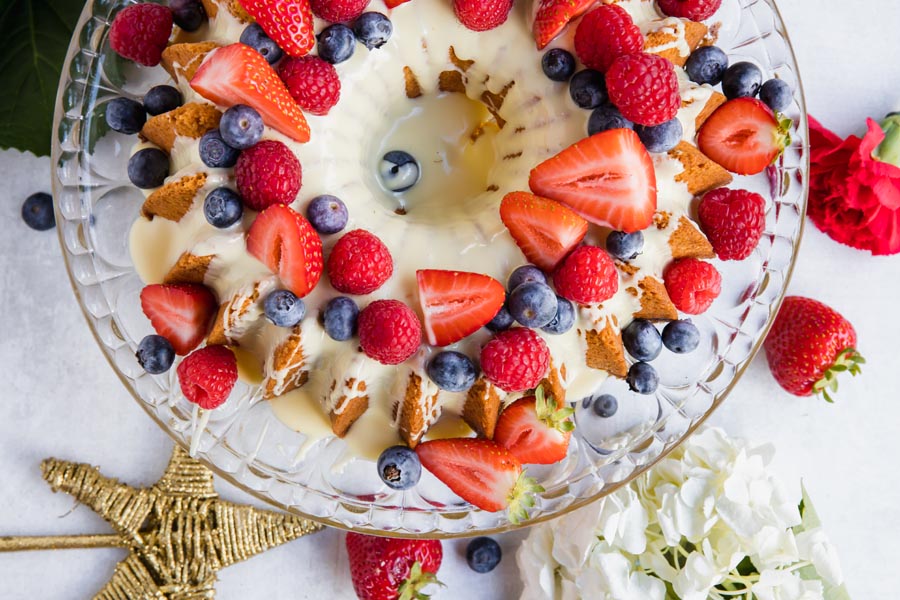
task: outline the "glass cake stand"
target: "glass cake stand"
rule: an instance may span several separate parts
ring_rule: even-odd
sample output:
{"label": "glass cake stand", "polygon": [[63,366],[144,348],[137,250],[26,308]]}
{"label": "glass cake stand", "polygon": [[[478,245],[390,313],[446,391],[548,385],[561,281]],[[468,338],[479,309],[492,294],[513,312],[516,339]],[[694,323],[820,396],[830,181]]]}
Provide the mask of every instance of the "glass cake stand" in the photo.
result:
{"label": "glass cake stand", "polygon": [[[105,102],[120,95],[137,95],[166,78],[163,69],[141,69],[118,59],[108,48],[107,33],[112,14],[124,4],[119,0],[96,0],[85,5],[71,42],[58,89],[52,156],[53,187],[60,241],[74,291],[100,348],[134,399],[171,437],[224,478],[253,495],[293,513],[333,526],[395,536],[458,537],[513,529],[505,514],[485,512],[462,502],[428,474],[414,490],[396,493],[382,486],[370,461],[344,459],[343,441],[333,438],[306,448],[303,436],[284,425],[250,386],[239,382],[227,404],[202,416],[181,394],[173,370],[160,376],[147,375],[134,359],[138,340],[151,331],[138,303],[142,284],[130,261],[127,235],[143,201],[143,195],[128,182],[125,167],[135,138],[106,130],[103,114]],[[798,71],[785,28],[773,0],[725,0],[720,15],[724,23],[717,42],[735,60],[756,62],[768,77],[777,75],[794,89],[794,102],[785,114],[794,120],[793,141],[775,166],[755,177],[737,177],[735,184],[761,193],[767,200],[766,231],[756,252],[745,261],[717,263],[723,277],[723,293],[706,314],[693,319],[704,334],[704,344],[690,356],[666,353],[654,363],[662,377],[656,396],[630,395],[623,382],[610,380],[603,386],[619,397],[619,412],[611,419],[592,418],[591,412],[576,404],[576,428],[567,459],[554,465],[527,469],[545,488],[525,525],[550,519],[585,505],[634,479],[690,435],[726,398],[758,350],[786,291],[803,231],[808,167],[806,110]]]}

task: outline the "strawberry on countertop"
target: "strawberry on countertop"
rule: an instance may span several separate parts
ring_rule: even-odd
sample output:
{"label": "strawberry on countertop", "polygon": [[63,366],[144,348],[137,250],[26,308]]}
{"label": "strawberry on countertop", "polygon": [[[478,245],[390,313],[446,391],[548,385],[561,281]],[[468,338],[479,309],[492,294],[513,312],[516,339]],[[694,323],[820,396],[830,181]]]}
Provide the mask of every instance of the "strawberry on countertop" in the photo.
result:
{"label": "strawberry on countertop", "polygon": [[512,192],[505,195],[500,206],[500,218],[527,259],[545,271],[553,270],[584,238],[588,229],[588,223],[572,210],[560,203],[525,192]]}
{"label": "strawberry on countertop", "polygon": [[505,290],[501,283],[486,275],[468,272],[441,270],[418,270],[417,277],[420,304],[424,318],[424,326],[428,342],[435,346],[447,346],[466,337],[490,322],[503,305],[505,298]]}
{"label": "strawberry on countertop", "polygon": [[286,288],[299,297],[304,297],[315,287],[321,276],[323,269],[322,241],[307,220],[287,206],[276,204],[267,208],[257,216],[247,233],[247,251],[279,277]]}
{"label": "strawberry on countertop", "polygon": [[582,14],[594,4],[596,0],[541,0],[533,25],[533,34],[538,50],[542,50],[555,38],[562,33],[568,23]]}
{"label": "strawberry on countertop", "polygon": [[306,55],[315,45],[312,10],[309,0],[239,0],[244,9],[253,17],[269,37],[276,42],[281,49],[290,56],[297,57]]}
{"label": "strawberry on countertop", "polygon": [[493,439],[497,443],[506,448],[521,462],[527,464],[551,464],[566,458],[571,433],[575,426],[570,417],[574,414],[574,409],[570,407],[560,408],[552,397],[544,395],[543,388],[539,386],[535,390],[534,396],[523,397],[505,408],[498,419]]}
{"label": "strawberry on countertop", "polygon": [[743,175],[753,175],[761,172],[778,158],[790,142],[791,119],[780,118],[763,102],[754,98],[744,97],[728,101],[716,110],[703,125],[698,134],[698,147],[705,155],[731,172]]}
{"label": "strawberry on countertop", "polygon": [[155,331],[169,341],[178,355],[185,355],[198,346],[208,333],[211,321],[218,307],[215,297],[209,289],[201,285],[189,284],[152,284],[143,288],[140,295],[141,306],[144,313],[150,320]]}
{"label": "strawberry on countertop", "polygon": [[366,535],[350,531],[346,535],[346,545],[351,577],[356,594],[360,600],[413,600],[429,597],[420,591],[432,582],[442,586],[436,577],[442,561],[442,546],[439,540],[400,539]]}

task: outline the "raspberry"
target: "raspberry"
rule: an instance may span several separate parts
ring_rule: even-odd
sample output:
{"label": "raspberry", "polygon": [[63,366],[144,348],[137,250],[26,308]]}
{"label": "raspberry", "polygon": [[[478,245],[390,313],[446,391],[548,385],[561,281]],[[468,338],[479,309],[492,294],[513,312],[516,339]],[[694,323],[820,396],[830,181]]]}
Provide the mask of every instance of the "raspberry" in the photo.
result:
{"label": "raspberry", "polygon": [[758,194],[745,190],[735,190],[720,188],[709,192],[701,199],[698,209],[699,222],[703,231],[707,236],[718,257],[723,260],[742,260],[748,257],[757,246],[765,227],[765,200]]}
{"label": "raspberry", "polygon": [[342,23],[354,20],[362,14],[370,0],[311,0],[310,4],[313,12],[316,16],[326,21],[333,23]]}
{"label": "raspberry", "polygon": [[557,293],[568,300],[584,304],[600,303],[607,300],[613,296],[618,289],[618,275],[613,261],[606,251],[598,247],[592,246],[582,246],[575,249],[562,263],[553,274],[553,280]]}
{"label": "raspberry", "polygon": [[605,76],[610,98],[625,118],[637,124],[648,126],[659,125],[674,118],[681,104],[678,81],[673,64],[664,58],[653,54],[642,53],[622,56],[615,60]]}
{"label": "raspberry", "polygon": [[662,12],[669,16],[685,18],[695,21],[700,21],[705,20],[712,16],[720,7],[722,0],[658,0],[658,5]]}
{"label": "raspberry", "polygon": [[517,392],[535,388],[546,374],[549,368],[550,356],[546,342],[532,330],[524,327],[519,327],[498,333],[482,348],[480,359],[483,372],[488,381],[507,392]]}
{"label": "raspberry", "polygon": [[644,38],[640,30],[633,22],[629,14],[618,5],[603,5],[584,15],[577,27],[574,40],[575,51],[579,58],[587,67],[606,73],[616,58],[624,55],[640,53],[644,45]]}
{"label": "raspberry", "polygon": [[172,31],[173,19],[171,11],[166,7],[157,4],[148,3],[128,6],[116,15],[110,27],[109,39],[110,47],[121,56],[146,66],[155,66],[159,64],[162,52],[165,49]]}
{"label": "raspberry", "polygon": [[204,409],[215,409],[226,401],[237,379],[238,374],[236,357],[231,350],[223,346],[205,346],[187,356],[179,365],[177,369],[177,374],[183,395],[191,402]]}
{"label": "raspberry", "polygon": [[315,115],[326,115],[329,111],[338,101],[340,97],[340,82],[335,66],[317,57],[307,56],[300,58],[294,58],[288,57],[282,60],[278,68],[278,74],[286,85],[292,97],[303,110]]}
{"label": "raspberry", "polygon": [[709,263],[693,258],[687,258],[674,261],[665,270],[663,275],[666,289],[676,308],[685,313],[695,315],[705,312],[720,293],[721,289],[721,276],[714,266]]}
{"label": "raspberry", "polygon": [[288,205],[292,202],[301,188],[302,176],[301,166],[297,158],[285,144],[279,141],[266,140],[261,142],[242,152],[238,159],[235,169],[236,184],[244,203],[253,210],[261,211],[274,204]]}
{"label": "raspberry", "polygon": [[358,319],[358,330],[361,348],[366,355],[382,364],[395,365],[404,361],[416,351],[421,343],[421,324],[413,310],[399,300],[378,300],[370,304],[360,312]]}
{"label": "raspberry", "polygon": [[357,295],[367,294],[376,290],[389,279],[393,271],[393,261],[389,250],[378,237],[365,230],[358,229],[346,233],[335,245],[328,259],[327,270],[333,287],[340,292]]}
{"label": "raspberry", "polygon": [[474,31],[484,31],[496,28],[505,22],[513,5],[513,0],[453,0],[453,7],[457,18],[467,28]]}

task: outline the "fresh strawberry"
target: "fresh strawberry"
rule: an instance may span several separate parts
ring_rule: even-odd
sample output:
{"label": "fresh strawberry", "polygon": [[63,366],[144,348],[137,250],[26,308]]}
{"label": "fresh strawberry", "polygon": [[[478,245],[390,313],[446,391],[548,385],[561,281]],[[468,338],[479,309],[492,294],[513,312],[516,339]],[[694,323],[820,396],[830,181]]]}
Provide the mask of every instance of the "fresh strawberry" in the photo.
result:
{"label": "fresh strawberry", "polygon": [[525,192],[512,192],[505,195],[500,206],[501,219],[527,259],[545,271],[553,270],[583,239],[587,232],[588,223],[576,213],[560,203]]}
{"label": "fresh strawberry", "polygon": [[385,4],[387,8],[392,9],[405,3],[411,0],[385,0]]}
{"label": "fresh strawberry", "polygon": [[510,522],[515,523],[528,518],[527,509],[534,504],[533,494],[544,491],[532,478],[525,476],[520,461],[503,447],[490,440],[466,438],[454,438],[428,441],[419,444],[415,450],[423,466],[463,499],[483,510],[495,512],[508,507]]}
{"label": "fresh strawberry", "polygon": [[785,118],[779,119],[765,103],[757,99],[745,97],[728,101],[716,110],[702,126],[698,134],[698,147],[705,155],[731,172],[744,175],[753,175],[761,172],[781,155],[784,149],[790,142],[791,119]]}
{"label": "fresh strawberry", "polygon": [[420,270],[416,272],[420,304],[424,318],[424,327],[429,344],[436,346],[446,346],[461,340],[490,322],[503,305],[505,298],[504,286],[496,280],[486,275],[476,273],[444,270]]}
{"label": "fresh strawberry", "polygon": [[312,12],[309,0],[239,0],[244,9],[252,16],[270,38],[274,40],[278,45],[288,56],[297,57],[306,55],[315,45],[315,41]]}
{"label": "fresh strawberry", "polygon": [[285,287],[299,297],[306,296],[318,283],[323,270],[322,242],[318,235],[307,220],[301,215],[284,205],[273,205],[262,212],[256,217],[247,234],[247,249],[249,253],[278,275]]}
{"label": "fresh strawberry", "polygon": [[604,249],[594,246],[581,246],[574,251],[565,259],[553,274],[553,282],[558,294],[568,300],[582,304],[594,304],[603,302],[611,298],[618,290],[618,272],[612,259]]}
{"label": "fresh strawberry", "polygon": [[574,414],[574,409],[570,407],[560,408],[555,400],[544,395],[542,386],[535,389],[535,395],[521,398],[504,409],[497,422],[493,439],[497,443],[506,448],[523,464],[551,464],[566,458],[571,433],[575,426],[570,417]]}
{"label": "fresh strawberry", "polygon": [[667,266],[663,274],[665,287],[672,302],[678,310],[688,314],[696,315],[705,312],[721,292],[721,276],[712,264],[693,258],[685,258],[674,261]]}
{"label": "fresh strawberry", "polygon": [[387,246],[375,235],[365,230],[359,229],[349,232],[340,238],[332,249],[327,265],[328,275],[333,287],[340,292],[357,295],[368,294],[378,289],[389,279],[393,272],[393,259]]}
{"label": "fresh strawberry", "polygon": [[245,150],[240,154],[235,167],[235,179],[238,190],[245,205],[257,211],[261,211],[275,204],[287,205],[294,201],[302,185],[302,169],[299,161],[290,149],[282,142],[275,140],[264,140]]}
{"label": "fresh strawberry", "polygon": [[513,4],[513,0],[453,0],[453,8],[458,20],[467,28],[474,31],[486,31],[502,25],[507,19]]}
{"label": "fresh strawberry", "polygon": [[535,194],[556,200],[565,204],[590,222],[631,233],[645,229],[650,225],[657,206],[656,176],[652,159],[635,132],[629,129],[614,129],[599,133],[580,141],[541,163],[530,172],[529,185]]}
{"label": "fresh strawberry", "polygon": [[153,3],[143,3],[128,6],[117,13],[110,27],[109,38],[110,47],[122,57],[146,66],[157,66],[161,59],[162,52],[166,47],[173,28],[173,16],[169,8]]}
{"label": "fresh strawberry", "polygon": [[678,78],[673,65],[670,61],[658,55],[646,53],[620,55],[607,70],[606,81],[610,100],[620,111],[625,118],[637,124],[648,126],[656,126],[673,119],[681,107]]}
{"label": "fresh strawberry", "polygon": [[577,56],[587,67],[606,73],[617,58],[623,55],[641,53],[644,46],[644,37],[627,12],[618,5],[600,5],[586,14],[578,24],[574,40],[574,46]]}
{"label": "fresh strawberry", "polygon": [[765,200],[758,194],[746,190],[719,188],[706,193],[702,198],[698,207],[698,216],[701,228],[708,238],[720,260],[744,260],[756,249],[765,227]]}
{"label": "fresh strawberry", "polygon": [[405,304],[397,300],[377,300],[369,305],[360,312],[358,319],[358,330],[361,348],[367,356],[385,365],[395,365],[404,361],[414,354],[421,344],[421,324],[415,312]]}
{"label": "fresh strawberry", "polygon": [[542,337],[529,328],[517,327],[496,334],[481,350],[480,359],[482,369],[487,380],[506,392],[519,392],[536,387],[547,373],[550,365],[550,356],[548,346]]}
{"label": "fresh strawberry", "polygon": [[176,371],[182,393],[189,401],[204,409],[215,409],[227,400],[238,376],[237,363],[234,353],[228,348],[224,346],[205,346],[186,357],[178,366]]}
{"label": "fresh strawberry", "polygon": [[846,371],[855,376],[861,372],[860,365],[866,362],[856,349],[857,335],[851,324],[835,310],[816,300],[795,296],[785,298],[764,344],[769,367],[777,382],[789,393],[799,396],[822,394],[827,401],[832,402],[832,394],[838,390],[837,374]]}
{"label": "fresh strawberry", "polygon": [[582,14],[596,2],[596,0],[541,0],[533,24],[533,34],[538,50],[542,50],[555,38],[561,33],[570,22]]}
{"label": "fresh strawberry", "polygon": [[363,13],[370,0],[310,0],[310,4],[314,15],[326,21],[333,23],[342,23],[354,20]]}
{"label": "fresh strawberry", "polygon": [[211,291],[202,285],[188,284],[152,284],[143,288],[140,295],[142,310],[149,319],[155,331],[169,341],[178,355],[185,355],[198,346],[208,333],[211,321],[217,310],[217,302]]}
{"label": "fresh strawberry", "polygon": [[708,19],[718,10],[721,5],[722,0],[658,0],[658,5],[662,12],[669,16],[689,19],[695,21],[702,21]]}
{"label": "fresh strawberry", "polygon": [[279,63],[278,73],[286,85],[293,98],[302,109],[314,115],[326,115],[338,101],[340,97],[340,81],[335,66],[318,57],[307,56],[300,58],[286,58]]}
{"label": "fresh strawberry", "polygon": [[265,124],[296,141],[301,143],[309,140],[310,131],[305,116],[276,72],[261,54],[252,48],[238,42],[211,52],[189,82],[194,91],[217,105],[229,107],[238,104],[247,104],[259,112]]}
{"label": "fresh strawberry", "polygon": [[442,561],[442,546],[440,540],[412,539],[400,539],[366,535],[352,532],[347,532],[346,541],[351,578],[358,600],[411,600],[428,597],[421,593],[421,589],[432,583],[440,584],[436,577]]}

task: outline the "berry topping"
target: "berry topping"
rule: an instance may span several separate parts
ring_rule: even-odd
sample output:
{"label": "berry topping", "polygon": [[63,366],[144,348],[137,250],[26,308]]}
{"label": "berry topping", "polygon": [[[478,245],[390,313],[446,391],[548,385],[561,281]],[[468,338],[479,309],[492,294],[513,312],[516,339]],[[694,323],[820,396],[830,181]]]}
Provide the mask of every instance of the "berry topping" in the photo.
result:
{"label": "berry topping", "polygon": [[587,131],[589,136],[602,132],[614,129],[634,129],[634,124],[625,118],[617,108],[609,104],[604,104],[594,109],[589,117]]}
{"label": "berry topping", "polygon": [[573,328],[576,316],[574,305],[568,300],[560,296],[557,296],[557,312],[553,319],[546,325],[540,328],[544,332],[556,335],[562,334]]}
{"label": "berry topping", "polygon": [[186,399],[204,409],[215,409],[226,401],[238,377],[237,361],[233,352],[225,346],[207,346],[194,352],[182,360],[176,370],[182,392]]}
{"label": "berry topping", "polygon": [[568,81],[575,72],[576,62],[572,54],[566,50],[561,48],[555,48],[550,50],[543,55],[541,63],[544,74],[553,81],[562,82]]}
{"label": "berry topping", "polygon": [[294,201],[301,187],[302,179],[302,168],[296,157],[283,142],[272,140],[265,140],[242,152],[235,167],[235,176],[237,188],[246,205],[253,210],[261,211],[273,205],[287,205]]}
{"label": "berry topping", "polygon": [[230,227],[241,219],[243,212],[243,207],[240,196],[230,189],[225,187],[221,187],[215,189],[208,193],[205,199],[203,208],[206,219],[212,226],[222,229]]}
{"label": "berry topping", "polygon": [[549,350],[544,340],[532,330],[527,328],[514,328],[496,334],[482,349],[480,359],[483,372],[488,381],[507,392],[518,392],[534,388],[538,385],[549,369],[550,359]]}
{"label": "berry topping", "polygon": [[355,36],[350,28],[341,24],[334,24],[327,27],[320,32],[317,37],[318,47],[318,54],[320,58],[332,64],[337,64],[348,60],[352,55],[355,49],[356,41]]}
{"label": "berry topping", "polygon": [[748,257],[757,247],[765,227],[765,200],[758,194],[744,190],[736,190],[720,188],[711,191],[704,195],[699,204],[698,215],[701,228],[709,240],[718,257],[723,260],[742,260]]}
{"label": "berry topping", "polygon": [[245,104],[238,104],[227,109],[221,117],[219,129],[220,134],[225,143],[238,150],[245,150],[257,144],[261,138],[264,128],[263,120],[257,111]]}
{"label": "berry topping", "polygon": [[668,323],[664,328],[662,334],[662,340],[665,347],[672,352],[679,354],[683,354],[692,352],[699,346],[700,340],[700,333],[698,328],[689,320],[676,320]]}
{"label": "berry topping", "polygon": [[715,46],[701,46],[692,52],[685,65],[685,69],[690,80],[700,85],[706,84],[715,85],[719,84],[722,80],[729,63],[727,53]]}
{"label": "berry topping", "polygon": [[618,407],[617,399],[612,394],[604,394],[595,398],[589,397],[583,400],[581,405],[585,408],[592,408],[595,415],[601,418],[610,418],[616,414]]}
{"label": "berry topping", "polygon": [[789,85],[784,81],[780,79],[771,79],[763,83],[759,91],[759,98],[771,108],[774,112],[781,112],[787,109],[793,101],[793,94]]}
{"label": "berry topping", "polygon": [[507,281],[507,289],[511,291],[525,283],[534,282],[545,284],[547,283],[547,279],[543,271],[532,265],[523,265],[513,270]]}
{"label": "berry topping", "polygon": [[556,400],[543,394],[543,387],[536,387],[534,395],[521,398],[504,409],[498,420],[493,438],[495,442],[506,448],[521,462],[527,464],[552,464],[566,458],[571,432],[575,426],[571,418],[575,410],[569,407],[560,408]]}
{"label": "berry topping", "polygon": [[456,392],[466,391],[474,384],[477,374],[474,364],[466,355],[455,351],[445,351],[437,354],[427,364],[426,371],[431,380],[440,388],[447,391]]}
{"label": "berry topping", "polygon": [[198,346],[208,333],[210,323],[218,308],[216,300],[211,291],[202,285],[188,284],[152,284],[143,288],[140,295],[141,308],[150,321],[156,333],[168,339],[177,354],[185,355]]}
{"label": "berry topping", "polygon": [[314,15],[322,19],[331,23],[341,23],[354,20],[362,14],[370,0],[310,0],[310,4]]}
{"label": "berry topping", "polygon": [[610,99],[627,119],[637,124],[652,126],[661,124],[674,118],[681,105],[678,80],[673,64],[665,58],[653,54],[641,53],[621,56],[612,64],[606,75],[606,83]]}
{"label": "berry topping", "polygon": [[345,234],[334,246],[328,259],[327,270],[332,286],[340,292],[357,295],[365,295],[377,290],[389,279],[393,272],[393,260],[389,250],[379,238],[370,232],[360,229],[356,229]]}
{"label": "berry topping", "polygon": [[657,205],[656,175],[652,159],[635,132],[627,129],[615,129],[593,135],[580,141],[540,164],[531,171],[529,184],[533,193],[562,202],[586,219],[596,224],[627,232],[641,231],[650,225]]}
{"label": "berry topping", "polygon": [[357,323],[359,312],[358,306],[350,297],[341,296],[329,300],[324,309],[322,315],[323,326],[327,335],[337,341],[345,341],[354,336],[357,330]]}
{"label": "berry topping", "polygon": [[664,281],[667,292],[676,308],[685,313],[694,315],[704,313],[718,296],[721,290],[721,276],[712,264],[693,258],[684,258],[673,262],[664,270]]}
{"label": "berry topping", "polygon": [[240,151],[228,145],[223,139],[218,129],[214,129],[207,132],[200,138],[199,147],[200,160],[206,165],[213,168],[229,168],[234,166],[237,162]]}
{"label": "berry topping", "polygon": [[467,28],[474,31],[485,31],[493,29],[503,24],[507,19],[513,5],[513,0],[453,0],[453,6],[457,19]]}
{"label": "berry topping", "polygon": [[267,319],[273,324],[279,327],[293,327],[301,322],[306,313],[306,308],[304,302],[291,292],[287,290],[275,290],[267,295],[263,303],[264,313]]}
{"label": "berry topping", "polygon": [[267,35],[289,56],[298,57],[306,55],[315,45],[313,29],[313,19],[309,0],[240,0],[240,3],[262,28]]}
{"label": "berry topping", "polygon": [[516,322],[505,306],[503,306],[491,320],[484,326],[488,329],[495,332],[507,330]]}
{"label": "berry topping", "polygon": [[377,467],[378,473],[384,483],[392,489],[403,490],[414,487],[418,482],[421,476],[421,464],[415,451],[405,446],[397,445],[386,449],[381,453],[377,461]]}
{"label": "berry topping", "polygon": [[308,56],[300,58],[288,58],[282,61],[278,68],[278,73],[286,85],[292,97],[303,110],[316,115],[326,115],[338,101],[340,97],[340,81],[335,67],[321,58],[313,56]]}
{"label": "berry topping", "polygon": [[627,233],[619,231],[612,231],[607,237],[605,245],[608,253],[615,258],[624,261],[632,260],[642,253],[644,245],[644,237],[642,232]]}
{"label": "berry topping", "polygon": [[763,81],[763,76],[761,70],[755,64],[748,62],[738,62],[728,68],[725,72],[722,78],[722,87],[724,95],[729,99],[733,99],[743,97],[755,97],[759,91]]}
{"label": "berry topping", "polygon": [[689,19],[695,21],[702,21],[711,17],[720,7],[722,0],[658,0],[659,7],[665,15]]}
{"label": "berry topping", "polygon": [[562,32],[569,22],[582,14],[594,4],[594,0],[540,0],[533,24],[533,34],[538,50],[541,50]]}
{"label": "berry topping", "polygon": [[239,39],[240,42],[254,49],[262,55],[269,64],[274,64],[280,60],[284,53],[277,43],[269,37],[258,23],[252,23],[245,28]]}
{"label": "berry topping", "polygon": [[31,195],[26,199],[22,206],[21,213],[22,218],[28,227],[38,231],[43,231],[51,229],[55,226],[55,216],[53,206],[53,199],[51,195],[43,192],[39,192]]}
{"label": "berry topping", "polygon": [[156,148],[144,148],[132,155],[129,159],[127,167],[127,174],[132,184],[141,189],[150,189],[162,186],[169,173],[169,156],[164,152]]}
{"label": "berry topping", "polygon": [[570,96],[575,104],[581,108],[588,109],[593,109],[601,106],[608,102],[609,98],[604,75],[598,71],[589,69],[585,69],[575,74],[571,79],[569,86],[569,90]]}
{"label": "berry topping", "polygon": [[304,297],[315,287],[321,276],[323,268],[322,243],[319,237],[305,218],[288,207],[281,205],[274,205],[259,213],[247,232],[247,251],[271,270],[278,275],[285,287],[299,297]]}
{"label": "berry topping", "polygon": [[468,544],[466,548],[466,560],[469,567],[474,571],[478,573],[487,573],[493,570],[500,563],[502,556],[501,546],[492,538],[482,536],[472,539]]}
{"label": "berry topping", "polygon": [[396,150],[385,153],[379,166],[379,177],[384,187],[390,192],[399,193],[411,189],[419,180],[421,171],[418,163],[412,155],[405,151]]}
{"label": "berry topping", "polygon": [[646,395],[653,394],[657,389],[659,385],[659,377],[657,371],[649,364],[645,362],[636,362],[630,367],[626,376],[626,381],[630,390],[639,394]]}
{"label": "berry topping", "polygon": [[134,134],[140,132],[146,121],[146,109],[142,104],[133,100],[122,97],[111,100],[106,104],[105,113],[106,121],[111,130],[126,134]]}
{"label": "berry topping", "polygon": [[384,45],[390,38],[393,31],[393,27],[392,23],[388,17],[378,12],[365,12],[357,19],[353,25],[353,31],[358,40],[369,50],[377,49]]}
{"label": "berry topping", "polygon": [[683,136],[683,127],[681,123],[677,118],[674,118],[657,126],[648,126],[638,125],[634,128],[639,137],[649,152],[656,153],[664,153],[669,151],[676,147],[681,141]]}
{"label": "berry topping", "polygon": [[623,345],[631,356],[640,361],[651,361],[658,357],[662,349],[662,337],[652,322],[645,319],[634,319],[629,325],[622,330]]}
{"label": "berry topping", "polygon": [[710,116],[700,129],[698,136],[698,146],[704,154],[731,172],[744,175],[753,175],[761,172],[776,160],[790,142],[790,119],[779,120],[769,107],[759,100],[751,98],[740,98],[725,103]]}
{"label": "berry topping", "polygon": [[183,30],[189,32],[195,32],[207,19],[207,15],[203,6],[200,0],[169,0],[168,5],[172,13],[174,24]]}
{"label": "berry topping", "polygon": [[539,328],[549,324],[555,317],[558,311],[558,304],[556,295],[550,287],[544,283],[536,282],[528,282],[520,285],[511,292],[507,303],[507,307],[511,315],[522,325],[526,327]]}
{"label": "berry topping", "polygon": [[175,352],[171,344],[166,338],[159,335],[151,334],[143,338],[139,344],[136,354],[136,358],[141,366],[147,373],[154,374],[160,374],[169,370],[174,362]]}
{"label": "berry topping", "polygon": [[441,564],[442,549],[440,540],[408,539],[396,539],[365,535],[350,531],[345,538],[353,587],[359,600],[409,600],[427,598],[420,590],[431,583],[439,583],[435,576]]}
{"label": "berry topping", "polygon": [[159,85],[153,87],[147,91],[143,98],[143,106],[147,113],[154,116],[168,112],[177,108],[183,104],[183,97],[181,93],[177,88],[167,85]]}
{"label": "berry topping", "polygon": [[390,9],[395,8],[411,0],[385,0],[385,6]]}
{"label": "berry topping", "polygon": [[500,206],[500,218],[527,259],[542,269],[552,270],[583,240],[588,228],[588,223],[572,210],[560,203],[525,192],[512,192],[505,195]]}
{"label": "berry topping", "polygon": [[505,292],[501,283],[486,275],[467,272],[439,270],[420,270],[416,273],[418,285],[420,306],[422,311],[427,338],[429,343],[436,346],[446,346],[465,338],[490,322],[504,304]]}
{"label": "berry topping", "polygon": [[321,234],[332,234],[342,230],[347,224],[349,216],[346,205],[338,198],[332,195],[321,195],[314,198],[307,207],[306,215],[313,227]]}
{"label": "berry topping", "polygon": [[216,50],[209,54],[191,80],[190,85],[198,94],[215,103],[224,106],[232,106],[236,104],[247,104],[260,113],[265,124],[296,141],[301,143],[309,140],[309,126],[301,110],[275,71],[261,54],[247,45],[236,43]]}
{"label": "berry topping", "polygon": [[581,61],[589,68],[606,73],[614,61],[621,56],[643,52],[644,37],[625,9],[613,4],[606,4],[593,9],[582,18],[577,27],[574,42],[575,51]]}
{"label": "berry topping", "polygon": [[604,302],[613,296],[618,289],[618,274],[613,261],[607,252],[596,246],[581,246],[574,251],[559,267],[553,274],[553,280],[557,293],[569,300],[582,304],[594,304]]}
{"label": "berry topping", "polygon": [[172,12],[167,7],[151,3],[129,5],[117,13],[110,27],[109,36],[110,47],[122,57],[146,66],[155,66],[160,63],[162,52],[166,47],[172,31],[173,21]]}
{"label": "berry topping", "polygon": [[367,356],[385,365],[395,365],[403,362],[415,353],[421,343],[421,325],[417,316],[408,306],[397,300],[377,300],[369,305],[360,312],[358,319],[360,346]]}

